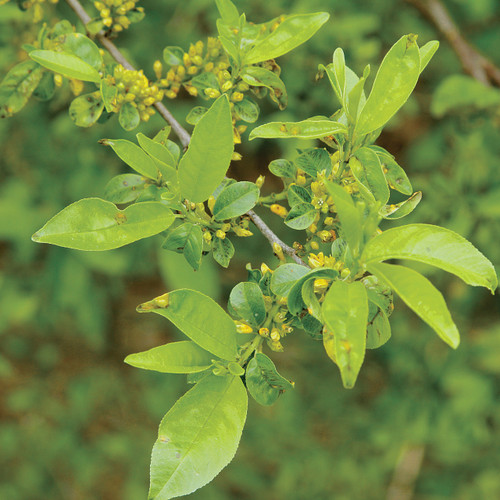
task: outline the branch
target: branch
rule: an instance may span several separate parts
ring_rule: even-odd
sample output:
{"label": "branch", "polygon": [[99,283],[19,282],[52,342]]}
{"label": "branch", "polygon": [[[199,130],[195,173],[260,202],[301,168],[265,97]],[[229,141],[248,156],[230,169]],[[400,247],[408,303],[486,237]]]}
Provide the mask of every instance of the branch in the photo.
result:
{"label": "branch", "polygon": [[[165,106],[161,102],[157,102],[153,105],[159,113],[171,127],[174,132],[178,137],[184,149],[189,145],[190,139],[190,135],[175,118]],[[134,70],[136,69],[132,66],[115,45],[106,35],[104,31],[100,31],[96,36],[99,41],[112,56],[115,60],[128,70]],[[65,0],[75,12],[85,26],[91,19],[78,0]]]}
{"label": "branch", "polygon": [[407,0],[407,2],[413,5],[436,26],[446,38],[459,58],[465,72],[485,85],[490,86],[493,82],[496,86],[500,86],[500,69],[495,66],[491,61],[484,56],[464,38],[444,5],[438,0]]}
{"label": "branch", "polygon": [[[272,245],[276,243],[280,245],[285,253],[291,257],[296,263],[306,266],[293,249],[282,241],[252,209],[247,213],[255,225]],[[188,146],[191,138],[189,134],[161,102],[153,104],[159,113],[171,127],[185,149]],[[128,61],[120,51],[109,38],[107,38],[105,32],[101,31],[95,36],[99,41],[107,50],[117,62],[127,69],[132,70],[136,70]],[[74,11],[83,24],[86,25],[91,19],[83,7],[78,0],[66,0],[69,5]]]}
{"label": "branch", "polygon": [[294,249],[282,241],[267,225],[253,210],[247,211],[247,214],[255,225],[259,230],[266,238],[270,243],[272,247],[275,242],[282,247],[283,252],[291,257],[297,264],[307,266],[299,257]]}
{"label": "branch", "polygon": [[403,447],[401,454],[393,474],[393,477],[387,493],[387,500],[412,500],[415,484],[419,474],[422,464],[425,450],[423,444],[410,447]]}

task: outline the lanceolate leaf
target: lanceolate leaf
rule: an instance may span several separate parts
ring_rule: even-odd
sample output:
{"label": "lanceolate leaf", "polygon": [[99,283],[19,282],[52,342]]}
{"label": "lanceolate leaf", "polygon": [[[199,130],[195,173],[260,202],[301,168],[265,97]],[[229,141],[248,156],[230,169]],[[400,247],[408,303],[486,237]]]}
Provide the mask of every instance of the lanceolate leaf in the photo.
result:
{"label": "lanceolate leaf", "polygon": [[433,265],[456,275],[470,285],[487,287],[493,292],[498,284],[494,268],[490,261],[469,242],[461,236],[450,230],[436,226],[425,224],[411,224],[390,229],[375,237],[367,243],[363,256],[364,260],[368,263],[387,260],[395,258],[413,260]]}
{"label": "lanceolate leaf", "polygon": [[253,182],[241,181],[232,184],[226,187],[219,195],[216,200],[213,211],[214,218],[219,221],[236,217],[244,214],[255,206],[258,200],[260,192],[258,187]]}
{"label": "lanceolate leaf", "polygon": [[430,281],[419,273],[409,268],[403,266],[381,263],[373,263],[368,266],[369,271],[388,284],[415,313],[424,321],[429,324],[445,342],[454,348],[458,347],[460,339],[458,330],[452,319],[443,297],[441,293],[434,287]]}
{"label": "lanceolate leaf", "polygon": [[431,41],[426,44],[420,48],[420,74],[428,64],[439,47],[439,41]]}
{"label": "lanceolate leaf", "polygon": [[422,198],[422,194],[419,190],[406,200],[397,204],[386,205],[379,210],[381,216],[386,219],[398,219],[404,217],[413,211],[417,207],[420,202]]}
{"label": "lanceolate leaf", "polygon": [[276,58],[292,50],[306,41],[313,36],[316,32],[329,18],[329,13],[320,12],[320,13],[297,15],[293,15],[288,17],[272,32],[265,38],[258,42],[254,47],[249,50],[244,59],[244,63],[248,65]]}
{"label": "lanceolate leaf", "polygon": [[165,416],[160,425],[158,437],[153,449],[151,464],[151,484],[148,498],[152,500],[164,500],[189,494],[211,481],[234,457],[239,443],[246,417],[248,401],[246,390],[240,378],[232,376],[217,377],[212,374],[201,380],[179,400]]}
{"label": "lanceolate leaf", "polygon": [[223,179],[229,166],[234,149],[233,138],[233,130],[229,100],[223,95],[218,98],[207,112],[200,120],[194,130],[190,144],[187,151],[181,159],[178,170],[179,182],[182,196],[195,203],[206,201]]}
{"label": "lanceolate leaf", "polygon": [[70,78],[74,78],[79,80],[99,83],[101,79],[98,71],[92,66],[73,54],[48,50],[35,50],[28,53],[31,58],[46,68]]}
{"label": "lanceolate leaf", "polygon": [[163,295],[141,305],[137,308],[138,312],[154,312],[169,319],[172,323],[191,339],[204,349],[223,359],[232,360],[236,359],[236,328],[233,321],[218,304],[209,297],[197,291],[184,289],[180,289]]}
{"label": "lanceolate leaf", "polygon": [[183,373],[183,374],[200,372],[210,367],[214,356],[191,341],[182,341],[171,343],[150,349],[148,351],[132,354],[125,358],[125,363],[138,368],[166,373]]}
{"label": "lanceolate leaf", "polygon": [[158,142],[151,139],[140,132],[137,136],[138,142],[141,148],[154,159],[161,163],[159,167],[164,177],[172,177],[175,173],[176,161],[172,154],[167,147]]}
{"label": "lanceolate leaf", "polygon": [[97,70],[100,70],[103,62],[101,54],[96,44],[86,36],[80,33],[66,33],[61,39],[61,46],[65,52],[70,53],[79,58]]}
{"label": "lanceolate leaf", "polygon": [[76,202],[65,208],[51,219],[37,232],[32,237],[33,241],[41,243],[47,243],[59,246],[81,250],[98,251],[114,249],[144,238],[155,235],[168,228],[173,222],[175,218],[171,211],[162,204],[155,202],[146,202],[132,205],[123,210],[119,210],[113,203],[97,198],[88,198]]}
{"label": "lanceolate leaf", "polygon": [[420,57],[415,35],[406,35],[401,38],[390,50],[386,55],[378,71],[370,94],[364,106],[359,115],[355,129],[355,133],[362,136],[374,131],[383,126],[401,107],[406,101],[415,87],[420,71]]}
{"label": "lanceolate leaf", "polygon": [[262,125],[252,130],[249,137],[250,141],[256,138],[296,138],[311,139],[324,137],[339,133],[346,133],[346,127],[340,123],[327,120],[316,120],[311,119],[298,122],[273,122]]}
{"label": "lanceolate leaf", "polygon": [[349,283],[336,280],[331,286],[325,297],[322,308],[323,318],[328,329],[323,335],[323,341],[325,349],[330,358],[339,366],[343,383],[346,388],[353,388],[364,359],[366,344],[366,333],[368,314],[368,301],[364,285],[360,281]]}

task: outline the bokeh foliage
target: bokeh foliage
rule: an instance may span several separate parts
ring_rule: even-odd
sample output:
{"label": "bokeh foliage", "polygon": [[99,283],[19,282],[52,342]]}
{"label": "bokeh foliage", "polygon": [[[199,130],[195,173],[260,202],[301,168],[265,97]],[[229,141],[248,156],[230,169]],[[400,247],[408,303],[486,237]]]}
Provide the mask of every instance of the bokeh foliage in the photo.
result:
{"label": "bokeh foliage", "polygon": [[[196,275],[183,265],[182,256],[160,251],[158,241],[147,240],[113,252],[90,254],[34,245],[29,236],[56,212],[79,198],[102,195],[105,183],[123,167],[110,150],[96,144],[102,137],[134,138],[119,128],[116,119],[88,130],[74,127],[66,110],[72,94],[64,87],[50,103],[32,101],[22,113],[0,123],[0,175],[0,291],[1,463],[0,497],[14,500],[71,498],[136,499],[145,497],[149,456],[158,421],[185,388],[184,377],[143,372],[122,364],[128,353],[144,350],[178,337],[158,318],[135,314],[135,306],[148,298],[178,287],[194,287],[224,300],[234,281],[245,279],[244,266],[247,261],[256,266],[272,257],[266,243],[257,237],[241,243],[226,274],[206,260]],[[483,290],[468,288],[455,278],[428,270],[428,275],[445,293],[463,336],[460,348],[452,353],[402,304],[395,310],[392,342],[369,354],[355,390],[344,390],[334,366],[321,359],[321,347],[297,336],[276,361],[281,373],[296,381],[296,390],[268,409],[253,405],[236,460],[213,483],[190,497],[208,499],[331,499],[384,498],[399,461],[412,449],[424,449],[424,460],[416,482],[415,500],[468,500],[500,498],[500,303]],[[500,174],[499,107],[495,91],[485,105],[485,90],[466,78],[448,82],[462,72],[455,54],[443,43],[413,96],[379,141],[407,168],[415,189],[424,191],[424,199],[409,221],[444,225],[468,238],[500,268]],[[434,28],[409,5],[398,1],[240,0],[238,6],[256,21],[290,13],[327,10],[333,18],[312,40],[281,60],[290,106],[282,113],[270,102],[262,109],[262,119],[299,120],[325,111],[334,97],[326,81],[314,81],[318,63],[329,63],[334,48],[343,46],[348,64],[357,72],[380,57],[402,33],[418,33],[421,44],[436,36]],[[184,46],[214,33],[216,10],[211,0],[149,2],[142,1],[147,16],[118,39],[132,61],[148,73],[166,45]],[[492,0],[470,2],[448,0],[448,4],[467,38],[498,63],[500,5]],[[20,47],[37,35],[30,18],[10,3],[0,7],[0,59],[2,76],[24,55]],[[273,158],[292,156],[297,144],[257,141],[240,148],[244,160],[232,165],[232,176],[253,181]],[[193,102],[185,95],[170,105],[182,122]],[[156,115],[139,130],[149,136],[163,125]],[[62,1],[55,11],[59,18],[75,18]],[[284,241],[292,241],[292,233],[283,233]]]}

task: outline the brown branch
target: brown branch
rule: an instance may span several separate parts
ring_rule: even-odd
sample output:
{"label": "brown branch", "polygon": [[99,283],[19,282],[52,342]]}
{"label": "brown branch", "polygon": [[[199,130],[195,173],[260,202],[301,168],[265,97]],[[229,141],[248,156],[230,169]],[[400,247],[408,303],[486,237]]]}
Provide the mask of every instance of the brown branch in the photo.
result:
{"label": "brown branch", "polygon": [[489,87],[492,83],[500,87],[500,69],[495,66],[491,61],[484,56],[462,36],[457,26],[446,8],[440,0],[405,0],[409,3],[413,5],[438,28],[448,41],[458,57],[465,72]]}
{"label": "brown branch", "polygon": [[[294,249],[289,246],[282,241],[252,209],[246,213],[256,226],[271,244],[276,243],[280,245],[285,253],[291,257],[296,262],[301,265],[306,265],[296,253]],[[184,148],[188,146],[191,138],[189,133],[185,130],[170,112],[161,102],[157,102],[154,106],[160,114],[170,126],[181,142]],[[136,70],[127,60],[116,46],[106,35],[104,31],[101,31],[95,36],[117,62],[127,69],[132,70]],[[66,0],[67,2],[77,15],[85,26],[91,19],[83,7],[78,0]]]}
{"label": "brown branch", "polygon": [[[190,139],[190,135],[175,118],[165,106],[160,102],[156,102],[154,106],[158,112],[170,126],[179,139],[183,147],[185,148],[189,145]],[[99,41],[119,64],[120,63],[124,68],[131,70],[136,70],[127,60],[116,46],[106,35],[104,31],[100,31],[96,36]],[[85,26],[91,19],[78,0],[66,0],[67,2],[77,15]]]}
{"label": "brown branch", "polygon": [[387,494],[387,500],[411,500],[413,496],[414,487],[422,465],[425,450],[423,445],[417,445],[403,448],[399,459],[394,471],[392,480],[389,486]]}
{"label": "brown branch", "polygon": [[299,257],[294,249],[282,241],[253,210],[247,211],[247,214],[255,225],[259,230],[266,238],[270,243],[272,247],[275,242],[282,248],[284,253],[290,256],[296,263],[301,265],[306,266],[306,265]]}

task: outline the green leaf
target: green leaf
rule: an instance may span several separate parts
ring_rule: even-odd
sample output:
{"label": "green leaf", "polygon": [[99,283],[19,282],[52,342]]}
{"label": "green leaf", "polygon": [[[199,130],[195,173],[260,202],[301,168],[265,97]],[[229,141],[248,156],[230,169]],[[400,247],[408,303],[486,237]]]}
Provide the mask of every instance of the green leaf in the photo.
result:
{"label": "green leaf", "polygon": [[229,0],[215,0],[216,2],[217,8],[220,14],[223,23],[232,26],[239,26],[239,14],[237,9],[233,3]]}
{"label": "green leaf", "polygon": [[232,119],[228,100],[226,96],[222,95],[215,102],[195,127],[188,150],[181,159],[178,170],[179,183],[182,195],[192,202],[197,203],[205,201],[217,187],[223,179],[229,166],[234,149]]}
{"label": "green leaf", "polygon": [[184,50],[180,47],[173,46],[169,46],[164,48],[163,54],[163,58],[166,64],[172,66],[183,65]]}
{"label": "green leaf", "polygon": [[376,152],[382,166],[385,170],[385,176],[390,188],[391,188],[409,196],[413,193],[412,185],[405,172],[397,163],[394,159],[392,155],[382,148],[375,146],[369,146],[370,149]]}
{"label": "green leaf", "polygon": [[141,313],[153,312],[168,319],[187,336],[202,348],[223,359],[230,360],[236,359],[236,328],[234,322],[224,310],[214,301],[209,297],[197,291],[184,289],[179,289],[156,298],[140,305],[136,310]]}
{"label": "green leaf", "polygon": [[254,123],[258,119],[260,110],[258,105],[253,101],[245,97],[242,101],[234,103],[233,113],[234,113],[242,120],[248,123]]}
{"label": "green leaf", "polygon": [[286,217],[284,223],[289,227],[296,230],[302,230],[308,228],[314,221],[317,212],[315,208],[312,204],[308,203],[301,203],[292,207],[290,211]]}
{"label": "green leaf", "polygon": [[368,302],[365,288],[360,281],[348,283],[341,281],[335,281],[331,286],[325,297],[322,307],[322,311],[327,330],[323,335],[323,344],[328,355],[339,367],[344,387],[353,388],[364,359],[366,346],[366,333],[368,313]]}
{"label": "green leaf", "polygon": [[276,29],[263,39],[257,42],[246,54],[244,60],[244,65],[250,65],[276,58],[290,51],[305,42],[315,34],[318,30],[329,18],[329,13],[320,12],[320,13],[287,16],[284,21],[280,23]]}
{"label": "green leaf", "polygon": [[391,335],[391,330],[390,323],[385,313],[379,309],[374,319],[367,325],[366,349],[376,349],[382,346],[390,339]]}
{"label": "green leaf", "polygon": [[334,91],[336,92],[340,102],[346,102],[345,93],[346,95],[346,69],[344,52],[341,48],[337,48],[334,52],[333,57],[333,61],[332,65],[334,80],[331,84],[334,84]]}
{"label": "green leaf", "polygon": [[215,261],[225,268],[228,267],[231,259],[234,255],[235,251],[234,247],[230,240],[226,237],[227,238],[221,239],[216,237],[212,239],[212,254]]}
{"label": "green leaf", "polygon": [[139,125],[140,121],[140,115],[138,110],[133,104],[129,102],[125,102],[121,107],[119,113],[119,122],[121,126],[125,130],[130,131],[134,129]]}
{"label": "green leaf", "polygon": [[361,215],[354,203],[354,202],[350,194],[345,191],[340,185],[328,181],[325,183],[328,192],[332,197],[334,201],[336,210],[341,224],[341,229],[344,237],[354,254],[356,253],[361,239],[362,223]]}
{"label": "green leaf", "polygon": [[240,181],[232,184],[226,187],[219,195],[216,200],[213,210],[213,215],[216,220],[220,221],[237,217],[244,214],[253,208],[257,202],[260,194],[259,188],[254,183],[246,181]]}
{"label": "green leaf", "polygon": [[243,68],[240,74],[241,77],[244,82],[251,86],[258,87],[264,87],[270,90],[270,96],[273,101],[276,102],[281,110],[286,108],[288,101],[287,91],[285,85],[276,73],[264,68],[256,66],[248,66]]}
{"label": "green leaf", "polygon": [[113,203],[97,198],[88,198],[76,202],[65,208],[51,219],[38,231],[33,235],[32,240],[41,243],[47,243],[59,246],[81,250],[98,251],[115,249],[141,239],[155,235],[168,228],[173,222],[175,218],[171,211],[159,202],[148,202],[132,205],[123,210],[119,210]]}
{"label": "green leaf", "polygon": [[493,266],[490,261],[469,242],[465,238],[450,230],[436,226],[425,224],[411,224],[387,230],[367,243],[362,257],[367,264],[392,259],[408,259],[432,265],[454,274],[470,285],[477,286],[484,286],[493,292],[498,285],[497,277]]}
{"label": "green leaf", "polygon": [[166,373],[175,373],[180,374],[195,373],[203,371],[212,365],[213,355],[201,348],[191,341],[182,341],[171,343],[150,349],[150,350],[129,355],[125,359],[125,363],[138,368]]}
{"label": "green leaf", "polygon": [[[351,123],[355,123],[358,115],[364,105],[366,101],[364,90],[364,86],[367,79],[370,73],[370,67],[368,64],[365,68],[362,78],[359,78],[357,82],[348,93],[347,102],[347,114]],[[346,69],[350,71],[348,67]]]}
{"label": "green leaf", "polygon": [[136,137],[141,148],[154,160],[155,164],[163,179],[177,182],[176,161],[174,157],[167,147],[149,138],[140,132]]}
{"label": "green leaf", "polygon": [[9,71],[0,84],[0,118],[9,117],[21,110],[26,104],[29,98],[39,84],[43,76],[44,71],[39,64],[33,61],[29,60],[16,65]]}
{"label": "green leaf", "polygon": [[328,153],[325,148],[311,148],[306,150],[296,158],[294,162],[296,166],[305,171],[307,174],[316,179],[318,173],[324,171],[327,177],[331,173],[332,167],[330,155]]}
{"label": "green leaf", "polygon": [[86,23],[85,27],[88,33],[92,35],[97,35],[101,30],[105,29],[105,26],[101,17],[92,18],[92,19]]}
{"label": "green leaf", "polygon": [[111,147],[120,159],[137,172],[142,175],[156,181],[158,179],[159,171],[153,159],[147,154],[137,145],[129,141],[121,139],[101,139],[100,143]]}
{"label": "green leaf", "polygon": [[292,207],[298,204],[305,203],[310,203],[312,199],[311,195],[309,191],[303,187],[296,184],[291,184],[287,191],[287,199],[290,206]]}
{"label": "green leaf", "polygon": [[284,391],[293,389],[293,385],[278,373],[274,364],[271,359],[262,353],[257,353],[249,362],[247,366],[245,379],[247,388],[252,397],[260,404],[265,406],[272,405]]}
{"label": "green leaf", "polygon": [[252,326],[257,328],[262,325],[266,318],[266,309],[263,294],[260,288],[256,283],[248,282],[244,282],[236,285],[231,291],[229,299],[229,304],[238,317],[238,319],[242,319]]}
{"label": "green leaf", "polygon": [[198,270],[201,264],[203,245],[203,234],[200,226],[189,223],[184,223],[168,233],[168,235],[162,246],[165,249],[174,251],[179,253],[183,253],[188,263],[192,266],[194,270]]}
{"label": "green leaf", "polygon": [[289,291],[288,294],[287,306],[291,314],[295,316],[299,315],[306,307],[302,294],[302,290],[303,286],[308,280],[321,278],[331,280],[337,278],[339,274],[336,270],[329,268],[317,268],[311,270],[295,282]]}
{"label": "green leaf", "polygon": [[115,111],[114,101],[116,97],[117,93],[117,89],[116,85],[110,84],[107,82],[106,78],[102,78],[100,85],[100,92],[102,100],[104,103],[107,112],[111,113]]}
{"label": "green leaf", "polygon": [[286,297],[296,282],[310,271],[309,267],[291,263],[281,265],[273,272],[270,285],[273,293],[282,297]]}
{"label": "green leaf", "polygon": [[240,378],[232,376],[219,377],[212,375],[207,375],[177,401],[161,422],[157,441],[153,448],[151,464],[151,484],[148,498],[152,500],[164,500],[189,494],[211,481],[234,457],[240,440],[246,417],[248,402],[247,393]]}
{"label": "green leaf", "polygon": [[101,69],[103,62],[101,54],[96,44],[86,36],[80,33],[67,33],[60,38],[61,46],[65,53],[69,53],[77,57],[98,71]]}
{"label": "green leaf", "polygon": [[390,194],[386,179],[383,172],[381,164],[376,153],[368,148],[364,147],[357,150],[351,158],[349,164],[351,171],[358,182],[359,189],[367,201],[375,201],[382,205],[386,204],[389,198]]}
{"label": "green leaf", "polygon": [[425,69],[428,64],[439,47],[439,41],[430,41],[423,46],[419,49],[420,55],[420,74]]}
{"label": "green leaf", "polygon": [[287,160],[283,159],[278,159],[270,162],[268,167],[271,173],[272,173],[278,177],[292,178],[295,177],[296,169],[295,165],[291,162]]}
{"label": "green leaf", "polygon": [[34,50],[29,53],[30,58],[37,62],[44,67],[69,78],[98,83],[100,82],[101,78],[98,71],[93,67],[78,57],[72,54],[61,52],[57,52],[50,50]]}
{"label": "green leaf", "polygon": [[33,96],[41,101],[45,101],[49,100],[54,96],[55,92],[55,88],[54,75],[48,71],[43,70],[43,75],[39,83],[36,88],[33,92]]}
{"label": "green leaf", "polygon": [[249,137],[250,141],[256,138],[279,138],[286,139],[295,138],[310,139],[321,138],[339,133],[346,133],[347,129],[343,124],[337,122],[326,120],[316,120],[310,119],[299,122],[273,122],[262,125],[252,130]]}
{"label": "green leaf", "polygon": [[69,114],[71,119],[77,126],[84,127],[91,127],[100,117],[104,108],[104,104],[99,95],[96,92],[87,94],[78,97],[73,100],[69,108]]}
{"label": "green leaf", "polygon": [[105,187],[104,196],[109,202],[120,204],[130,203],[136,200],[145,188],[145,179],[139,175],[133,174],[122,174],[112,178]]}
{"label": "green leaf", "polygon": [[186,122],[192,125],[197,125],[197,124],[206,113],[208,110],[208,108],[200,106],[195,106],[195,107],[191,109],[186,118]]}
{"label": "green leaf", "polygon": [[380,209],[379,212],[382,217],[386,219],[398,219],[404,217],[413,211],[420,202],[422,198],[422,194],[419,190],[406,200],[397,204],[388,205]]}
{"label": "green leaf", "polygon": [[403,266],[381,263],[373,263],[368,266],[368,270],[382,280],[386,282],[417,315],[437,332],[441,339],[454,348],[458,347],[460,339],[458,330],[452,319],[442,294],[436,289],[428,279],[412,269]]}
{"label": "green leaf", "polygon": [[416,85],[420,71],[420,57],[415,35],[406,35],[401,38],[389,51],[384,58],[378,71],[370,94],[358,118],[355,129],[355,135],[362,136],[378,129],[387,123],[392,116],[396,113],[407,100]]}

